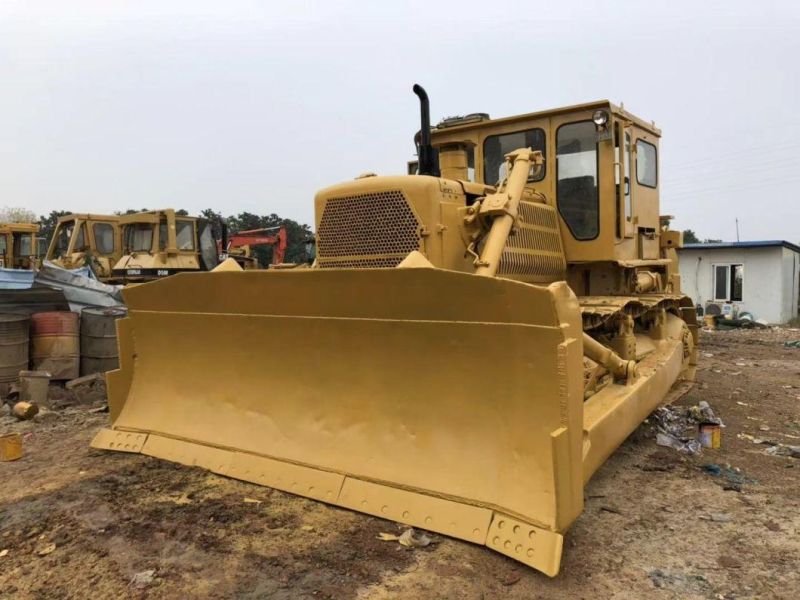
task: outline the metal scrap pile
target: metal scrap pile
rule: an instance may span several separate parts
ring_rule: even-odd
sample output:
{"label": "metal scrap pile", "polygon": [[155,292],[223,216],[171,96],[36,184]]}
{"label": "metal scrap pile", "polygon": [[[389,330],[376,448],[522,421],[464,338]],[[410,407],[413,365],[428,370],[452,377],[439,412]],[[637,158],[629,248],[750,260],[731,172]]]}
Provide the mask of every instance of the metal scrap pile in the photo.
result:
{"label": "metal scrap pile", "polygon": [[700,401],[697,406],[681,407],[670,405],[658,408],[652,415],[656,422],[657,433],[656,438],[656,443],[662,446],[671,447],[681,452],[693,454],[699,454],[702,450],[702,445],[698,439],[698,428],[701,423],[715,423],[724,428],[724,423],[714,413],[707,401]]}

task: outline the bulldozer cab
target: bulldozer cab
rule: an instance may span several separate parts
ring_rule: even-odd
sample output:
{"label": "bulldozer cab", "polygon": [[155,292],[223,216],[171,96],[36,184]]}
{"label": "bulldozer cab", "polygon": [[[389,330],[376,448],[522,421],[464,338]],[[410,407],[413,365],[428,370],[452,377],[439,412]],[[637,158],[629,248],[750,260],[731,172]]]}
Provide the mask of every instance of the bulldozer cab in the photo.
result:
{"label": "bulldozer cab", "polygon": [[186,271],[207,271],[218,264],[216,245],[209,222],[205,219],[177,214],[172,208],[138,213],[121,217],[123,254],[114,267],[113,274],[115,278],[127,282],[146,281]]}
{"label": "bulldozer cab", "polygon": [[121,246],[119,222],[121,217],[114,215],[70,214],[59,218],[46,255],[47,260],[61,267],[69,269],[89,266],[100,281],[110,280],[112,267],[121,255]]}
{"label": "bulldozer cab", "polygon": [[32,269],[36,268],[41,257],[39,242],[37,236],[40,225],[32,223],[0,223],[0,268],[17,269]]}
{"label": "bulldozer cab", "polygon": [[492,120],[484,113],[446,119],[432,130],[432,143],[438,154],[441,177],[496,186],[505,176],[505,155],[518,148],[530,148],[541,152],[545,162],[543,168],[530,175],[527,186],[533,192],[542,194],[557,210],[559,226],[568,263],[607,261],[655,260],[659,258],[658,149],[660,130],[608,101],[600,101],[563,108]]}

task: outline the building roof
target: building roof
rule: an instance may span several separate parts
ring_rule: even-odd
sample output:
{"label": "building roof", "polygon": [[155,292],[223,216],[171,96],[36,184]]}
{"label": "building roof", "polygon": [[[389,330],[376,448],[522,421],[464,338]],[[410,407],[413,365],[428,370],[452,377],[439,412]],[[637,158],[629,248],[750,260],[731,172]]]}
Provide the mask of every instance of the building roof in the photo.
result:
{"label": "building roof", "polygon": [[800,246],[784,240],[763,240],[761,241],[722,242],[710,243],[692,243],[683,245],[683,249],[701,250],[716,249],[756,248],[769,247],[784,247],[794,251],[800,253]]}

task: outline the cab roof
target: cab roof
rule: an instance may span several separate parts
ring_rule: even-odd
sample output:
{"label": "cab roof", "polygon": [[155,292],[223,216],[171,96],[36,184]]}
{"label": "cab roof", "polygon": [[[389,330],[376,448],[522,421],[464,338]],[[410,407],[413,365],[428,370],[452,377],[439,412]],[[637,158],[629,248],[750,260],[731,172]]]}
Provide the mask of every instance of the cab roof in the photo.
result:
{"label": "cab roof", "polygon": [[[592,102],[579,104],[495,119],[488,118],[480,120],[473,118],[463,124],[457,124],[446,119],[442,122],[448,121],[446,126],[439,128],[432,128],[433,133],[440,132],[469,131],[475,129],[485,128],[487,124],[496,125],[512,124],[516,122],[523,122],[540,118],[590,110],[605,109],[618,117],[631,121],[640,127],[656,136],[661,137],[661,130],[655,126],[653,121],[649,123],[607,100],[599,100]],[[467,117],[473,117],[481,113],[474,113]]]}
{"label": "cab roof", "polygon": [[119,215],[106,215],[82,213],[71,213],[58,218],[59,223],[77,219],[93,221],[109,221],[114,222],[119,221],[120,217]]}
{"label": "cab roof", "polygon": [[29,233],[36,233],[40,230],[40,226],[38,223],[24,222],[2,222],[0,225],[0,232],[5,233],[12,233],[16,232]]}
{"label": "cab roof", "polygon": [[119,216],[120,224],[124,225],[134,223],[156,223],[167,213],[173,213],[176,218],[187,220],[197,220],[198,217],[187,215],[177,214],[176,209],[160,209],[156,210],[150,210]]}

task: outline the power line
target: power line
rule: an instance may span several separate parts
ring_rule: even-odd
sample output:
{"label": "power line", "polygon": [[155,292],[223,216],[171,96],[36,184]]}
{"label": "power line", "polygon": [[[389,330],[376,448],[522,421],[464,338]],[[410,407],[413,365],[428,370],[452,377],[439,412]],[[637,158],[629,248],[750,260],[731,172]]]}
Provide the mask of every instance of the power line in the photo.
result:
{"label": "power line", "polygon": [[778,185],[800,182],[800,175],[776,180],[765,179],[767,180],[752,181],[740,183],[732,183],[727,185],[717,186],[698,187],[693,189],[679,190],[675,194],[662,190],[662,198],[671,200],[695,197],[702,194],[707,194],[714,193],[719,194],[740,191],[748,191],[753,189],[762,188],[774,187]]}
{"label": "power line", "polygon": [[[800,142],[794,141],[787,141],[773,144],[747,147],[737,147],[735,151],[731,151],[727,147],[724,154],[712,151],[706,148],[706,156],[711,156],[709,162],[725,162],[728,157],[734,156],[739,158],[745,154],[758,151],[769,152],[782,151],[800,147]],[[687,167],[697,164],[696,160],[682,162],[673,164],[672,167]],[[662,146],[662,155],[665,150]]]}

